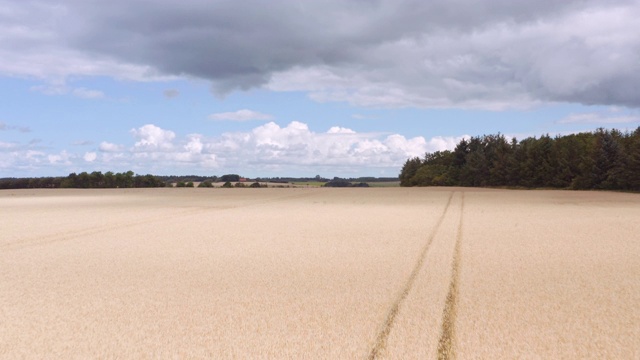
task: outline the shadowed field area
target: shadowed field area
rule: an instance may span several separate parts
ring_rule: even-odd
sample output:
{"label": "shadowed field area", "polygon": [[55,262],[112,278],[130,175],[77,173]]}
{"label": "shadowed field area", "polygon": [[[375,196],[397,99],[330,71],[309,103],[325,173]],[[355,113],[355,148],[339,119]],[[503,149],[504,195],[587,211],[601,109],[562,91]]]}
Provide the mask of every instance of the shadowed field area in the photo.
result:
{"label": "shadowed field area", "polygon": [[0,357],[5,358],[117,358],[319,358],[323,359],[492,358],[638,358],[640,354],[640,281],[640,195],[601,192],[517,191],[453,188],[285,189],[158,189],[62,190],[0,191]]}

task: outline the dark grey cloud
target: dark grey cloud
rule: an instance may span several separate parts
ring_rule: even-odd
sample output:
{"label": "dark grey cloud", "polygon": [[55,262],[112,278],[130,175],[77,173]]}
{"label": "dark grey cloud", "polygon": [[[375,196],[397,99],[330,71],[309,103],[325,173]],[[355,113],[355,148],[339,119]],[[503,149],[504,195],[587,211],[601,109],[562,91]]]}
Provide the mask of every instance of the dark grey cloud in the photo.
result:
{"label": "dark grey cloud", "polygon": [[[49,2],[0,0],[0,5],[7,9],[0,17],[14,35],[9,37],[16,43],[26,43],[49,54],[70,52],[83,60],[69,66],[68,76],[80,71],[124,77],[152,75],[183,76],[210,80],[216,93],[266,86],[271,89],[308,91],[313,98],[322,101],[348,101],[358,105],[381,106],[468,107],[500,108],[531,105],[537,102],[576,102],[586,104],[606,104],[640,107],[640,41],[639,32],[640,5],[638,1],[474,0],[427,1],[409,0],[307,1],[189,1],[83,0],[58,1],[54,6]],[[42,21],[41,15],[52,8],[57,19]],[[0,56],[7,52],[8,40],[0,40]],[[14,30],[21,22],[29,24],[27,33]],[[18,72],[23,70],[0,65],[0,70]],[[64,63],[53,68],[65,75]]]}

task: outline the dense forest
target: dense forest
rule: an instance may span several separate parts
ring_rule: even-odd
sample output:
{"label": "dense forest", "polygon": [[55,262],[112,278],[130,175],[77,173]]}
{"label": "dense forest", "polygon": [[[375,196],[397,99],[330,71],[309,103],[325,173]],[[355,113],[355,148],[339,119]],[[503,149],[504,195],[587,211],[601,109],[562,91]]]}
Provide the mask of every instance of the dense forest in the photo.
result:
{"label": "dense forest", "polygon": [[441,151],[426,154],[424,160],[417,157],[406,160],[400,174],[401,186],[446,186],[503,187],[627,190],[640,192],[640,126],[633,132],[623,132],[616,130],[606,130],[601,128],[591,132],[552,137],[546,135],[538,138],[532,137],[519,141],[515,139],[509,140],[502,135],[487,135],[461,140],[453,151]]}
{"label": "dense forest", "polygon": [[153,187],[163,187],[167,184],[161,179],[152,175],[137,175],[130,171],[122,173],[117,173],[109,172],[103,173],[95,171],[90,173],[84,172],[78,174],[72,173],[65,177],[16,178],[6,178],[0,179],[0,189],[16,189],[39,188],[130,188]]}

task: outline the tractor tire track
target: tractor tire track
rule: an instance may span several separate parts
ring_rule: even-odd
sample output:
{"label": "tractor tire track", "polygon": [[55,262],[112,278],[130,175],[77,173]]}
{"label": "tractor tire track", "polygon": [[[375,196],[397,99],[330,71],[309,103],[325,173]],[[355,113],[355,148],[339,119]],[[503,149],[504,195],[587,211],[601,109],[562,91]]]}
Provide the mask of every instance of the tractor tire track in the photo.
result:
{"label": "tractor tire track", "polygon": [[460,216],[457,233],[452,265],[450,285],[443,312],[442,320],[441,333],[438,344],[438,350],[437,352],[439,360],[447,360],[456,358],[455,347],[455,325],[457,314],[457,301],[459,289],[458,285],[459,281],[460,256],[460,250],[462,237],[464,206],[464,193],[462,193]]}
{"label": "tractor tire track", "polygon": [[292,199],[304,198],[316,194],[316,192],[303,192],[305,193],[283,196],[279,196],[274,198],[234,205],[226,206],[198,206],[189,208],[185,210],[178,210],[165,215],[156,216],[124,222],[84,228],[82,229],[56,233],[34,238],[25,238],[5,244],[0,244],[0,250],[7,251],[13,251],[35,246],[41,246],[59,242],[68,241],[78,238],[143,225],[159,222],[173,221],[177,218],[181,218],[209,211],[227,210],[241,208],[245,208],[275,203]]}
{"label": "tractor tire track", "polygon": [[433,228],[427,240],[420,253],[417,261],[405,285],[391,307],[377,335],[375,342],[368,355],[369,360],[377,359],[383,352],[386,347],[386,343],[401,305],[408,295],[411,290],[419,272],[422,268],[425,261],[426,255],[442,223],[451,204],[455,192],[452,192],[448,198],[447,203],[436,224]]}

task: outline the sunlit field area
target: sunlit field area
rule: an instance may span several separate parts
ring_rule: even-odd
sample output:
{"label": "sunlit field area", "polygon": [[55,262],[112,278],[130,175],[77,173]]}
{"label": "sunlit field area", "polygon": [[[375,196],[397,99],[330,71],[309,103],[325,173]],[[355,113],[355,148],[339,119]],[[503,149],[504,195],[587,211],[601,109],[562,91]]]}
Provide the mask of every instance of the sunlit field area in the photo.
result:
{"label": "sunlit field area", "polygon": [[640,195],[604,192],[530,191],[447,188],[306,188],[272,189],[215,189],[7,190],[0,193],[0,358],[165,358],[326,359],[549,358],[640,359]]}

